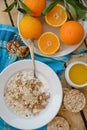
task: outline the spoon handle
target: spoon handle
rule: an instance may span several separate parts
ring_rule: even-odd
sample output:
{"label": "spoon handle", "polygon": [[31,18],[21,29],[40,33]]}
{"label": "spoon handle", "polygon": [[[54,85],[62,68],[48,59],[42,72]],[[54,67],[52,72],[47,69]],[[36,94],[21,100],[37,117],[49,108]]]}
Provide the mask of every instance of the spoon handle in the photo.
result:
{"label": "spoon handle", "polygon": [[30,53],[32,61],[33,73],[33,77],[36,78],[35,67],[34,52],[34,40],[32,39],[28,39],[27,42],[27,44],[30,50]]}

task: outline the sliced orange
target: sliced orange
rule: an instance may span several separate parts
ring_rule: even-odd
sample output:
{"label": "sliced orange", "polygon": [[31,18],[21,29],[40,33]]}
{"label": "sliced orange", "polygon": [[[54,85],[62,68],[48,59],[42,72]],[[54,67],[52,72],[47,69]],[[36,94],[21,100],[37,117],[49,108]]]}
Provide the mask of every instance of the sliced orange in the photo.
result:
{"label": "sliced orange", "polygon": [[57,52],[60,46],[59,37],[58,39],[57,35],[52,32],[46,32],[42,34],[38,40],[38,47],[41,53],[42,53],[46,55],[51,55]]}
{"label": "sliced orange", "polygon": [[51,11],[46,14],[45,19],[46,23],[53,27],[58,27],[64,24],[67,19],[67,14],[65,9],[64,6],[60,5],[62,4],[57,4]]}

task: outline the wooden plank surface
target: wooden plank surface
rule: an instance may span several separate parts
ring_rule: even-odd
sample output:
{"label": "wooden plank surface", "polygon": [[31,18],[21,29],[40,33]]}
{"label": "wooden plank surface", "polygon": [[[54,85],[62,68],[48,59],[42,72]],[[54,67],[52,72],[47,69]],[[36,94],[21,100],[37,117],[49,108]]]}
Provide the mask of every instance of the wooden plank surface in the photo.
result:
{"label": "wooden plank surface", "polygon": [[[81,114],[81,112],[76,113],[70,112],[65,109],[61,108],[58,114],[59,115],[63,116],[66,120],[67,118],[67,122],[68,121],[70,126],[70,130],[87,130],[86,127],[86,125],[83,118]],[[65,77],[65,71],[64,71],[61,78],[62,87],[65,88],[73,88],[66,82]],[[87,110],[87,106],[85,106],[84,111],[85,111],[84,115],[85,114],[87,113],[85,110]],[[87,95],[87,94],[83,92],[83,93]]]}
{"label": "wooden plank surface", "polygon": [[[87,130],[86,124],[87,122],[87,102],[86,105],[82,112],[74,113],[68,111],[64,109],[60,109],[60,110],[58,114],[59,115],[60,115],[66,118],[69,123],[71,129],[69,130]],[[10,15],[11,13],[11,19],[9,17],[8,13],[6,13],[0,12],[0,18],[1,16],[0,23],[8,24],[12,25],[12,24],[16,26],[17,26],[17,16],[18,12],[15,8],[11,11]],[[71,63],[71,62],[79,60],[77,61],[83,61],[87,63],[87,53],[85,53],[81,55],[72,55],[71,59],[67,62],[66,66]],[[65,72],[63,72],[61,79],[61,81],[63,88],[66,87],[71,88],[71,86],[69,86],[69,83],[68,85],[65,79],[65,75],[64,77]],[[76,51],[79,51],[84,48],[85,49],[87,49],[87,46],[84,41],[81,45]],[[3,0],[0,0],[0,11],[4,9],[5,8],[5,4]],[[81,91],[85,94],[86,100],[87,98],[87,87],[83,87],[85,88],[78,89]],[[12,1],[13,0],[9,0],[7,4],[9,5]],[[12,19],[12,21],[10,20]],[[11,22],[13,21],[13,23]]]}
{"label": "wooden plank surface", "polygon": [[[11,13],[11,18],[13,23],[11,23],[15,26],[17,26],[17,18],[18,12],[16,8],[15,7],[11,10],[10,15]],[[8,0],[6,1],[8,6],[12,3],[12,0]]]}
{"label": "wooden plank surface", "polygon": [[11,25],[11,23],[8,13],[3,12],[3,11],[6,7],[4,1],[5,0],[0,0],[0,24],[7,24]]}
{"label": "wooden plank surface", "polygon": [[[70,64],[71,62],[73,62],[73,61],[83,61],[87,63],[87,53],[85,53],[81,55],[74,55],[74,56],[72,56],[72,58],[68,61],[67,65]],[[83,92],[86,98],[86,104],[83,110],[83,113],[84,114],[83,116],[86,126],[87,127],[87,86],[83,88],[79,88],[80,91]],[[80,51],[81,49],[87,49],[87,36],[86,36],[86,43],[84,41],[83,44],[77,49],[77,51]],[[86,129],[87,129],[87,128]]]}
{"label": "wooden plank surface", "polygon": [[63,110],[61,109],[58,115],[62,116],[63,117],[69,122],[70,130],[87,130],[84,124],[83,118],[82,118],[80,113],[76,113],[70,112],[66,110]]}

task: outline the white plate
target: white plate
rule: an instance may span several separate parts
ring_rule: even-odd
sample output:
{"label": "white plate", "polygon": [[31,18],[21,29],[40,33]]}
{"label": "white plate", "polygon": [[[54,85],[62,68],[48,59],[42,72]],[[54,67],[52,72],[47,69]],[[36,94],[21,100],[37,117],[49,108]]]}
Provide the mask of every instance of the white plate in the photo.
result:
{"label": "white plate", "polygon": [[12,64],[3,70],[3,71],[0,76],[0,115],[2,118],[4,120],[9,124],[14,127],[21,129],[35,129],[41,127],[45,125],[53,119],[58,112],[60,108],[62,101],[62,87],[59,79],[55,72],[49,67],[45,64],[38,61],[35,61],[36,69],[37,74],[38,74],[42,75],[48,84],[50,92],[50,99],[48,104],[47,107],[36,116],[31,117],[27,117],[27,118],[16,115],[11,109],[8,108],[4,100],[4,89],[7,82],[10,77],[15,73],[21,70],[31,70],[32,68],[32,64],[31,60],[21,60],[23,61],[19,61]]}
{"label": "white plate", "polygon": [[[59,39],[60,41],[60,48],[58,52],[57,52],[53,55],[49,56],[42,54],[39,50],[37,46],[37,41],[34,41],[35,46],[34,47],[34,52],[39,55],[47,57],[57,57],[66,55],[74,51],[75,50],[82,44],[87,33],[87,21],[81,21],[80,19],[80,23],[83,25],[85,32],[84,36],[80,43],[79,43],[76,45],[70,46],[66,45],[63,43],[62,42],[60,39],[60,37]],[[59,38],[59,33],[59,28],[55,28],[50,26],[47,24],[46,23],[43,17],[42,17],[40,18],[39,18],[43,25],[43,32],[48,32],[46,31],[54,32]],[[24,43],[26,44],[26,43],[20,32],[19,27],[19,22],[22,17],[23,17],[23,13],[22,15],[19,11],[17,19],[17,24],[19,32],[20,35]]]}

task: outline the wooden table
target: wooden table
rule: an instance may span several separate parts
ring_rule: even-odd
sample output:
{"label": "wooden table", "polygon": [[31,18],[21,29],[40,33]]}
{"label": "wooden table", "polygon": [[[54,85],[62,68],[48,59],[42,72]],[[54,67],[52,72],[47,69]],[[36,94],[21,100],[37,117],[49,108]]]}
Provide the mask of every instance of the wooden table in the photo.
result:
{"label": "wooden table", "polygon": [[[84,110],[78,113],[73,113],[66,110],[62,110],[62,108],[59,113],[57,114],[62,116],[65,117],[68,121],[70,125],[71,129],[72,130],[87,130],[87,102],[86,105],[84,109],[82,109]],[[11,0],[7,0],[9,2],[7,3],[6,4],[5,0],[0,0],[0,24],[8,24],[14,26],[16,26],[17,14],[18,13],[16,9],[15,8],[9,13],[5,13],[1,11],[7,7],[5,6],[7,6],[13,1]],[[70,63],[74,61],[83,61],[87,63],[87,53],[82,54],[84,55],[73,55],[70,60],[66,63],[66,66]],[[72,87],[68,85],[66,81],[64,75],[64,71],[61,78],[62,85],[63,87],[67,87],[71,88]],[[86,42],[85,40],[82,44],[76,51],[78,51],[83,48],[86,49],[87,49],[87,39],[86,37]],[[81,88],[80,91],[81,91],[85,94],[86,100],[87,98],[87,87],[83,87],[85,88]]]}

